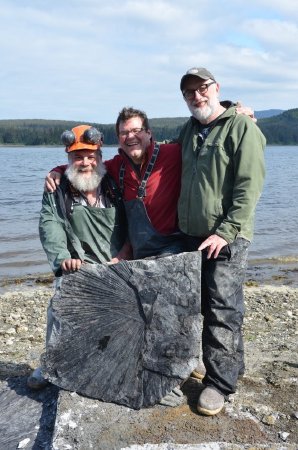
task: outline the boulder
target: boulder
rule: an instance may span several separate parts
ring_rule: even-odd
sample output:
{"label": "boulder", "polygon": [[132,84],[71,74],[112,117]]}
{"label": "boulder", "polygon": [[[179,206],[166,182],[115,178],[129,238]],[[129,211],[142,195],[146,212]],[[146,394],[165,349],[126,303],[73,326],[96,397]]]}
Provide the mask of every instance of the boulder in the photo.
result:
{"label": "boulder", "polygon": [[49,331],[47,348],[42,360],[43,372],[52,383],[64,389],[76,392],[85,396],[127,406],[136,409],[153,405],[157,403],[184,379],[188,377],[197,364],[201,345],[201,332],[199,319],[200,307],[201,258],[200,252],[192,252],[158,258],[150,258],[142,260],[124,261],[114,265],[83,265],[81,270],[63,277],[61,288],[52,299],[52,309],[53,323]]}

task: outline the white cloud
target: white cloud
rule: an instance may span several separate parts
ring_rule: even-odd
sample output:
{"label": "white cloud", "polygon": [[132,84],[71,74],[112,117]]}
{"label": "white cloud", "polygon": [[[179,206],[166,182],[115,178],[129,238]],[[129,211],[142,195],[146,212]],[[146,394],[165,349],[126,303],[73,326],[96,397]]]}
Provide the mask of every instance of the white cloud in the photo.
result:
{"label": "white cloud", "polygon": [[24,2],[13,2],[2,0],[1,13],[0,45],[2,68],[0,76],[0,118],[37,117],[112,122],[123,105],[133,105],[145,109],[150,117],[188,115],[187,110],[179,92],[179,82],[182,74],[190,67],[197,65],[207,66],[221,81],[223,95],[232,99],[240,97],[257,109],[281,108],[285,109],[298,106],[297,83],[297,54],[296,45],[298,34],[291,1],[285,1],[281,6],[275,1],[253,0],[248,4],[238,0],[212,0],[208,1],[186,0],[182,3],[177,0],[110,1],[104,3],[97,0],[72,0],[72,2],[31,0]]}
{"label": "white cloud", "polygon": [[130,20],[141,19],[150,22],[170,22],[180,19],[180,9],[173,4],[166,1],[159,1],[155,0],[147,2],[134,1],[130,0],[125,2],[113,2],[104,6],[98,13],[104,17],[108,15],[111,16],[119,16],[127,18]]}
{"label": "white cloud", "polygon": [[250,4],[256,4],[257,7],[261,7],[263,6],[267,8],[272,11],[276,11],[276,13],[288,18],[292,20],[294,20],[298,18],[298,11],[297,4],[296,0],[282,0],[284,1],[276,0],[250,0]]}
{"label": "white cloud", "polygon": [[256,20],[251,20],[243,24],[243,28],[246,32],[248,34],[252,35],[259,40],[260,43],[275,52],[280,50],[287,53],[294,52],[297,59],[298,27],[296,23],[277,20],[270,20],[258,19]]}

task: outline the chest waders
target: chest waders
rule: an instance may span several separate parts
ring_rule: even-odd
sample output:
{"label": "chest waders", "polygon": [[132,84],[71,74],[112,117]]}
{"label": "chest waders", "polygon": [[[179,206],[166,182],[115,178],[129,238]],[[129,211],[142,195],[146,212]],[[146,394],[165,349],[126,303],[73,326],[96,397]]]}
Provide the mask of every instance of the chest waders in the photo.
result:
{"label": "chest waders", "polygon": [[110,205],[109,207],[101,208],[86,206],[77,203],[73,204],[73,196],[67,179],[64,176],[61,181],[61,185],[57,188],[56,195],[57,210],[63,219],[69,250],[73,257],[78,257],[83,260],[90,263],[103,263],[108,261],[120,251],[126,239],[127,233],[127,228],[124,207],[120,192],[115,182],[109,175],[105,175],[101,183],[103,195],[106,203]]}
{"label": "chest waders", "polygon": [[[180,232],[167,235],[159,233],[153,226],[148,216],[144,201],[146,194],[146,186],[155,164],[159,151],[159,145],[155,144],[154,150],[138,189],[137,199],[130,200],[124,202],[128,225],[128,234],[133,250],[134,259],[141,259],[146,257],[167,254],[176,254],[183,251],[183,245]],[[125,165],[122,163],[119,173],[119,183],[121,191],[124,192],[124,185]]]}
{"label": "chest waders", "polygon": [[81,205],[75,205],[70,220],[71,225],[74,232],[79,239],[82,247],[85,253],[84,261],[92,263],[104,263],[117,255],[125,241],[125,222],[124,211],[120,212],[119,208],[113,207],[105,208],[89,207]]}

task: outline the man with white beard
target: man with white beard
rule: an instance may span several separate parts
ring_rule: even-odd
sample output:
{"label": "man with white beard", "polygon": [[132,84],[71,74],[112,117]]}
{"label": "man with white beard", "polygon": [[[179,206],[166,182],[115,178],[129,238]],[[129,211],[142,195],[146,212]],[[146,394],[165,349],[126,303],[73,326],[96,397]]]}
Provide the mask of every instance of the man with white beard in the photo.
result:
{"label": "man with white beard", "polygon": [[264,179],[264,155],[265,139],[260,130],[251,119],[244,115],[237,114],[235,107],[225,108],[219,101],[219,85],[213,75],[204,68],[191,68],[181,79],[180,86],[184,99],[192,115],[183,127],[178,140],[182,147],[182,165],[181,190],[178,205],[178,216],[179,228],[185,235],[186,251],[202,250],[202,268],[201,305],[203,317],[202,350],[206,373],[202,381],[204,386],[198,400],[197,410],[204,415],[214,415],[221,411],[229,394],[235,392],[238,376],[244,373],[244,361],[242,335],[242,325],[244,312],[243,289],[248,248],[253,235],[254,215],[256,206],[262,190]]}
{"label": "man with white beard", "polygon": [[44,193],[39,228],[41,242],[46,253],[50,264],[56,276],[60,276],[64,272],[79,270],[83,262],[100,263],[111,261],[116,262],[124,257],[129,260],[129,255],[125,253],[126,229],[125,215],[120,193],[112,177],[106,173],[101,154],[102,136],[98,130],[87,125],[80,125],[62,134],[62,140],[65,145],[68,156],[68,166],[59,188],[55,193]]}
{"label": "man with white beard", "polygon": [[[56,277],[60,277],[64,273],[78,271],[83,263],[99,263],[110,262],[115,263],[123,259],[131,259],[130,250],[130,245],[126,243],[127,229],[125,211],[120,192],[111,176],[107,174],[102,159],[101,147],[102,143],[102,135],[98,130],[88,125],[80,125],[62,134],[62,141],[66,146],[65,150],[68,155],[68,164],[67,169],[61,180],[60,185],[54,193],[44,192],[39,225],[40,239],[52,269]],[[35,389],[40,389],[46,386],[48,382],[42,377],[41,369],[37,367],[27,381],[28,387]],[[51,304],[48,309],[47,334],[47,343],[54,334],[55,330]]]}

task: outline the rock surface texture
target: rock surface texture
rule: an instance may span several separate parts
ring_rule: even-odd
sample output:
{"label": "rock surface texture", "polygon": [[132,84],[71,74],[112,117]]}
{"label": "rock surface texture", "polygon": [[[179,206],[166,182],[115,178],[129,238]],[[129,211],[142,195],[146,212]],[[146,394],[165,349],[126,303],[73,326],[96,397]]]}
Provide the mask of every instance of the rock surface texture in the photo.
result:
{"label": "rock surface texture", "polygon": [[79,271],[64,277],[61,288],[52,300],[54,323],[46,354],[43,359],[43,372],[52,383],[62,388],[108,402],[113,402],[137,409],[153,405],[157,403],[183,380],[188,377],[197,364],[201,345],[201,331],[199,319],[200,307],[200,252],[193,252],[161,258],[128,262],[124,261],[115,265],[86,265]]}

